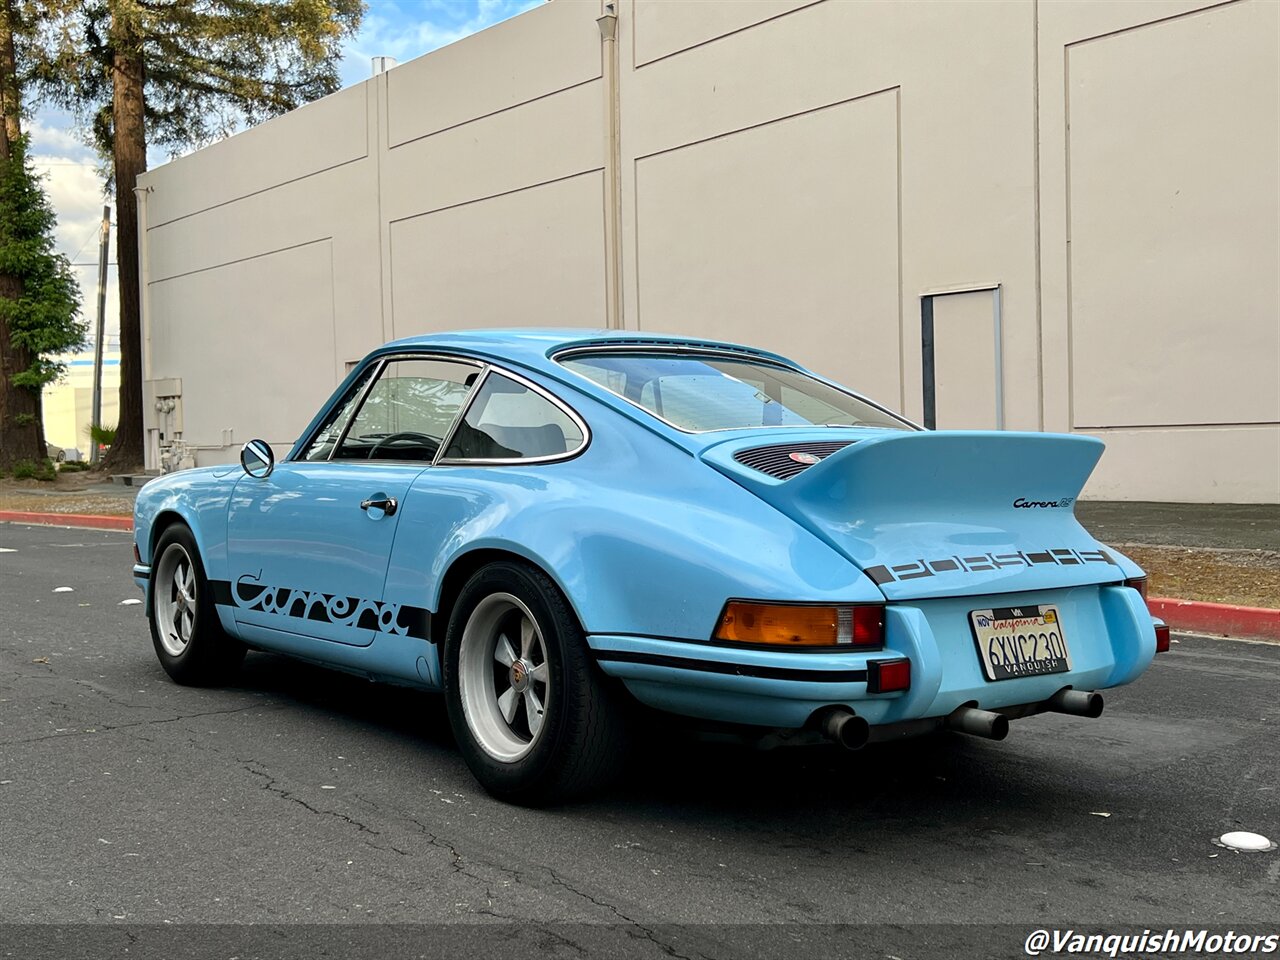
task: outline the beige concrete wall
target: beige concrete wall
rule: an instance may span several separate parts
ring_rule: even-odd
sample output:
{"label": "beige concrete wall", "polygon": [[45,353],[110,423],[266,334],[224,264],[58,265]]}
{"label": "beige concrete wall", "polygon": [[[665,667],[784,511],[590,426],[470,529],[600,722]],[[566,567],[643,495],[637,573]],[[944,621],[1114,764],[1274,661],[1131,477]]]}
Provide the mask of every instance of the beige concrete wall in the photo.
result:
{"label": "beige concrete wall", "polygon": [[1039,38],[1042,291],[1046,429],[1092,432],[1109,445],[1089,492],[1096,496],[1275,502],[1280,499],[1280,208],[1276,199],[1280,173],[1280,5],[1266,0],[1216,4],[1144,1],[1106,4],[1040,3]]}
{"label": "beige concrete wall", "polygon": [[[1280,501],[1280,292],[1277,288],[1280,158],[1280,5],[1266,0],[894,2],[831,0],[619,0],[615,46],[601,40],[599,0],[558,0],[148,175],[148,378],[183,377],[187,438],[207,461],[231,459],[249,434],[287,443],[354,358],[389,337],[477,326],[614,325],[731,338],[780,350],[916,418],[923,416],[920,295],[998,284],[1001,321],[997,335],[990,292],[938,298],[935,311],[938,426],[1083,431],[1103,437],[1110,448],[1086,494],[1105,498]],[[260,383],[267,410],[246,390],[222,396],[225,381]]]}

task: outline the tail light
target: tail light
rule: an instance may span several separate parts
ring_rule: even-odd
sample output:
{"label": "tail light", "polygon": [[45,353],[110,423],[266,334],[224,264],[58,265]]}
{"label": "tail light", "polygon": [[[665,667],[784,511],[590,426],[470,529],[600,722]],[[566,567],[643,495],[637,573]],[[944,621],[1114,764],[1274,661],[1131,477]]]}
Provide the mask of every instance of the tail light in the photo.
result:
{"label": "tail light", "polygon": [[714,633],[715,640],[784,647],[847,647],[855,649],[881,649],[884,643],[884,605],[846,605],[832,606],[801,604],[779,604],[744,601],[730,601],[725,606]]}
{"label": "tail light", "polygon": [[138,545],[135,540],[133,544],[133,554],[135,563],[140,564],[141,560],[140,551]]}
{"label": "tail light", "polygon": [[1123,585],[1137,590],[1144,601],[1147,599],[1148,591],[1148,580],[1144,575],[1143,577],[1133,578],[1125,580]]}
{"label": "tail light", "polygon": [[1155,626],[1156,638],[1156,653],[1169,652],[1171,643],[1170,628],[1167,624],[1158,624]]}

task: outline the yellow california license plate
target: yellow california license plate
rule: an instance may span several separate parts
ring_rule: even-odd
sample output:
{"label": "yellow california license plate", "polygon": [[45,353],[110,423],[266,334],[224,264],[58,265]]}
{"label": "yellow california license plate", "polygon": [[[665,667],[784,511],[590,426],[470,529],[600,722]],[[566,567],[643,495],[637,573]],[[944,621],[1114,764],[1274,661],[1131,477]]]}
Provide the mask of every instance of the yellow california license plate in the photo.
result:
{"label": "yellow california license plate", "polygon": [[1071,669],[1070,657],[1057,607],[1053,605],[1031,605],[1022,607],[998,608],[971,611],[969,616],[984,674],[988,680],[993,681],[1066,672]]}

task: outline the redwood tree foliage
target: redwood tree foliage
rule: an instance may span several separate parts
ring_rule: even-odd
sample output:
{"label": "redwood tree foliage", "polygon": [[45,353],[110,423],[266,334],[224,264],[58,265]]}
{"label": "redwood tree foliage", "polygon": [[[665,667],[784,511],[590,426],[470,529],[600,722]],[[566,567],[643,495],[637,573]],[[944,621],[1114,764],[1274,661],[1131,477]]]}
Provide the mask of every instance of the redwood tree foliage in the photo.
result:
{"label": "redwood tree foliage", "polygon": [[64,366],[55,357],[83,344],[85,329],[78,316],[79,292],[67,260],[55,252],[56,219],[26,155],[26,142],[21,133],[21,85],[17,70],[15,34],[21,25],[11,0],[0,0],[0,165],[0,473],[9,471],[24,460],[33,465],[43,462],[46,456],[41,415],[41,389],[61,374]]}
{"label": "redwood tree foliage", "polygon": [[341,41],[357,29],[364,12],[364,0],[22,0],[33,7],[31,41],[24,50],[30,78],[42,98],[74,112],[91,132],[95,146],[111,167],[117,211],[121,354],[120,415],[116,437],[104,466],[119,471],[138,469],[143,463],[143,433],[137,206],[134,191],[138,175],[146,170],[148,146],[161,146],[175,153],[208,142],[337,90]]}

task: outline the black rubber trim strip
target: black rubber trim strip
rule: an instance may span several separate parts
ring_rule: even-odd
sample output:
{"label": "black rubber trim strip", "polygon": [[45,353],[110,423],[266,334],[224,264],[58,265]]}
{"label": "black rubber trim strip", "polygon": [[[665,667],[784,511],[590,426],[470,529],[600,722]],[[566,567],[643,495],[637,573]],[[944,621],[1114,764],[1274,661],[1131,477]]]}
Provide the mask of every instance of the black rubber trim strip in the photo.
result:
{"label": "black rubber trim strip", "polygon": [[883,650],[883,644],[875,646],[863,645],[854,645],[849,643],[805,646],[731,641],[715,639],[693,639],[686,637],[667,636],[650,633],[635,633],[615,631],[609,631],[598,635],[610,638],[633,638],[662,641],[682,644],[692,648],[719,650],[749,650],[759,652],[783,652],[791,655],[806,656],[839,653],[874,653]]}
{"label": "black rubber trim strip", "polygon": [[865,682],[868,675],[866,669],[850,670],[822,670],[765,666],[692,659],[628,651],[595,650],[597,661],[632,663],[738,676],[811,682],[845,683],[850,682]]}

